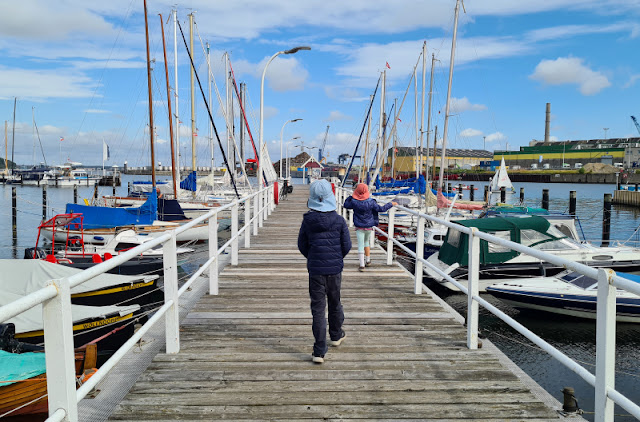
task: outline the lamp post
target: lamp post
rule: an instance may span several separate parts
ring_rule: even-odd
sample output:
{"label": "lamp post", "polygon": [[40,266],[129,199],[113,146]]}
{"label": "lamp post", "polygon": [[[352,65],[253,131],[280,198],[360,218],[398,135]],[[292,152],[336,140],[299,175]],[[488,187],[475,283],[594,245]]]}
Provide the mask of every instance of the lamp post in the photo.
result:
{"label": "lamp post", "polygon": [[290,49],[291,50],[280,51],[274,54],[267,62],[264,67],[261,80],[260,103],[260,131],[259,140],[258,163],[257,172],[258,170],[258,184],[259,188],[262,188],[263,183],[261,167],[262,154],[263,140],[264,131],[263,118],[263,113],[264,109],[263,105],[264,93],[264,81],[267,69],[269,65],[278,55],[283,54],[294,54],[301,50],[311,50],[311,48],[307,46],[301,46]]}
{"label": "lamp post", "polygon": [[280,169],[279,176],[282,180],[283,178],[282,173],[282,169],[283,149],[283,132],[285,127],[288,123],[300,121],[303,119],[299,118],[290,120],[286,121],[285,122],[282,127],[280,135]]}
{"label": "lamp post", "polygon": [[[287,166],[286,177],[288,179],[290,179],[290,168],[289,149],[291,145],[291,143],[292,142],[287,142],[287,146],[286,165]],[[292,141],[298,139],[300,139],[300,136],[297,136],[290,139],[292,140],[289,141]]]}

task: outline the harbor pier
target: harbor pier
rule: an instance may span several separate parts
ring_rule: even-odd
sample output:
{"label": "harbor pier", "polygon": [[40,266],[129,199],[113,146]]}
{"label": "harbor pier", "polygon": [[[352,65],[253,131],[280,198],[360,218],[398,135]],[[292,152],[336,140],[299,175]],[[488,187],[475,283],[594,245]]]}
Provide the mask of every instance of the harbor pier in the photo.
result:
{"label": "harbor pier", "polygon": [[[219,276],[219,294],[202,296],[182,321],[180,327],[180,349],[178,353],[158,353],[111,414],[110,420],[128,421],[211,420],[399,420],[464,420],[543,421],[558,420],[562,405],[543,390],[484,338],[480,349],[468,349],[463,319],[425,287],[422,294],[413,294],[414,277],[396,262],[386,266],[386,255],[380,247],[372,250],[373,265],[362,272],[358,271],[356,244],[345,260],[342,284],[346,339],[340,347],[330,349],[321,365],[311,362],[312,338],[306,260],[297,250],[297,237],[308,196],[308,187],[296,186],[292,194],[282,201],[251,242],[251,249],[240,249],[238,265],[225,265]],[[91,400],[83,400],[82,406],[90,406]]]}

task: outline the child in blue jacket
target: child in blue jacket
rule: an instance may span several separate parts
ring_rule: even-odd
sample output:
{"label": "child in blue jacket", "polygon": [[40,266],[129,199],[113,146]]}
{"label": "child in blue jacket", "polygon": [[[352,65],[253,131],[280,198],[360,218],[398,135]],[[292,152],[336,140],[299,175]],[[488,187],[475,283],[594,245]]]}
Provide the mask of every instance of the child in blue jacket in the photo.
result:
{"label": "child in blue jacket", "polygon": [[391,202],[381,206],[371,197],[367,184],[359,183],[352,195],[345,200],[344,204],[344,208],[353,209],[353,222],[356,228],[358,244],[359,262],[360,263],[359,270],[364,272],[365,266],[370,266],[370,236],[373,231],[373,227],[378,225],[378,213],[386,211],[397,204],[396,202]]}
{"label": "child in blue jacket", "polygon": [[344,218],[336,213],[336,204],[335,197],[330,184],[325,180],[320,180],[311,184],[308,205],[310,211],[304,214],[298,237],[298,249],[307,259],[307,267],[309,275],[309,290],[313,320],[312,329],[315,340],[313,348],[312,361],[316,363],[323,363],[328,348],[326,339],[327,323],[325,316],[326,302],[328,302],[328,319],[330,340],[329,344],[333,346],[339,346],[347,335],[342,328],[344,320],[344,315],[340,297],[341,277],[344,264],[343,259],[350,250],[352,245],[347,224]]}

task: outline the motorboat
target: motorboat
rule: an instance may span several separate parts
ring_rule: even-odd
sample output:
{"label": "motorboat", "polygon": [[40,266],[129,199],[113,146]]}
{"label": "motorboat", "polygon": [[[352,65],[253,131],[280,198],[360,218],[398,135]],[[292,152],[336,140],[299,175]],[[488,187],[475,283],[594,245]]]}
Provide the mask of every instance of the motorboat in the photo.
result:
{"label": "motorboat", "polygon": [[[498,283],[487,286],[486,291],[507,304],[520,309],[529,309],[581,318],[596,319],[598,280],[576,272],[568,270],[552,276],[536,277],[524,279],[516,279],[502,280]],[[620,322],[640,323],[640,296],[634,294],[621,289],[616,289],[616,320]],[[617,273],[622,277],[635,282],[640,282],[640,275]]]}
{"label": "motorboat", "polygon": [[[474,228],[502,239],[507,240],[566,259],[594,267],[606,267],[619,271],[628,272],[640,270],[640,249],[626,246],[610,247],[597,247],[569,236],[570,230],[566,225],[563,230],[557,227],[572,220],[560,220],[556,221],[536,215],[525,215],[518,217],[497,217],[455,221],[466,228]],[[480,249],[479,288],[481,292],[496,279],[519,277],[550,276],[563,271],[562,267],[500,245],[480,239]],[[454,279],[462,279],[467,277],[468,254],[468,235],[457,230],[449,229],[440,250],[429,257],[426,261]],[[423,270],[429,278],[452,290],[459,289],[427,265]]]}

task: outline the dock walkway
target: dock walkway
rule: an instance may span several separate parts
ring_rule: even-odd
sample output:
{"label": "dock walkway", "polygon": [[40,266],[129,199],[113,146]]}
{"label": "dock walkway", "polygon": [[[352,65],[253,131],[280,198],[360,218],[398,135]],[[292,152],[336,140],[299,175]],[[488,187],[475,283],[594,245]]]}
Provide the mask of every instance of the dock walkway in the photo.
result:
{"label": "dock walkway", "polygon": [[289,198],[280,204],[251,243],[251,249],[240,251],[239,266],[225,266],[220,275],[220,295],[204,295],[188,314],[181,327],[181,351],[177,354],[158,354],[111,416],[111,420],[141,421],[208,420],[436,420],[440,421],[465,420],[537,421],[558,420],[560,416],[507,366],[491,347],[470,351],[466,346],[466,330],[450,311],[429,294],[414,295],[412,275],[397,264],[385,266],[386,258],[381,248],[373,251],[373,265],[364,272],[358,272],[356,243],[345,261],[342,291],[347,338],[340,347],[330,348],[324,364],[313,364],[311,358],[313,340],[305,259],[297,250],[297,236],[308,194],[304,186],[296,186]]}

